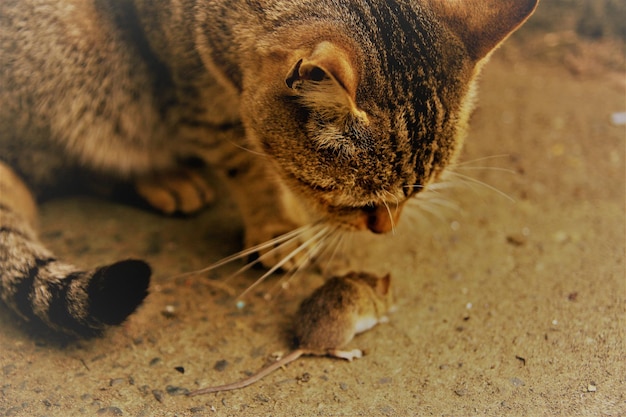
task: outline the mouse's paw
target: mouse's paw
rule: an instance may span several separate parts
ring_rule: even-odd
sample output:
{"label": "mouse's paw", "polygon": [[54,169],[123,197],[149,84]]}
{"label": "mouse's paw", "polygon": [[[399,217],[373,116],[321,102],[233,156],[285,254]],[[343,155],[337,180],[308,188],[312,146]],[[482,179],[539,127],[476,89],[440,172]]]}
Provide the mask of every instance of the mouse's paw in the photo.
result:
{"label": "mouse's paw", "polygon": [[167,214],[181,213],[184,214],[191,214],[198,211],[213,202],[215,198],[215,193],[204,178],[198,172],[188,169],[182,169],[171,172],[163,173],[140,178],[135,183],[136,192],[151,206],[157,210]]}
{"label": "mouse's paw", "polygon": [[335,357],[348,360],[349,361],[353,361],[351,360],[359,358],[363,357],[363,352],[359,349],[354,349],[350,351],[345,351],[336,349],[328,350],[328,354]]}

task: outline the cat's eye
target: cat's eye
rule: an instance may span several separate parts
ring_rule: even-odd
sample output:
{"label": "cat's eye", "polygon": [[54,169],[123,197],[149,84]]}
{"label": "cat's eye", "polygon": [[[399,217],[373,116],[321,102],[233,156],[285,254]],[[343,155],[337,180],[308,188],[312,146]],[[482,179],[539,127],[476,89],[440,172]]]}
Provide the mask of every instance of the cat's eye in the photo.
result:
{"label": "cat's eye", "polygon": [[308,75],[308,79],[312,81],[317,82],[321,81],[327,78],[326,72],[322,69],[318,67],[313,67],[310,71]]}

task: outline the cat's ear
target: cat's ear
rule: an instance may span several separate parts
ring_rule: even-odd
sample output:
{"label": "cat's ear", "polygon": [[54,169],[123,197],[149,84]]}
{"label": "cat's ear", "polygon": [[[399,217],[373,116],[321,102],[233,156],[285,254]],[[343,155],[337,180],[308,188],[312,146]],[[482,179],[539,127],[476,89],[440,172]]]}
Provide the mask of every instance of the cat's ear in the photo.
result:
{"label": "cat's ear", "polygon": [[348,112],[362,117],[366,117],[363,111],[359,110],[356,104],[356,93],[358,86],[358,73],[348,54],[340,47],[328,41],[323,41],[317,45],[307,57],[299,59],[292,67],[285,78],[285,82],[288,87],[300,92],[308,103],[316,107],[332,106],[338,110],[342,109]]}
{"label": "cat's ear", "polygon": [[524,23],[536,8],[539,0],[428,0],[430,7],[465,44],[468,51],[474,59],[479,60],[485,57],[512,33]]}

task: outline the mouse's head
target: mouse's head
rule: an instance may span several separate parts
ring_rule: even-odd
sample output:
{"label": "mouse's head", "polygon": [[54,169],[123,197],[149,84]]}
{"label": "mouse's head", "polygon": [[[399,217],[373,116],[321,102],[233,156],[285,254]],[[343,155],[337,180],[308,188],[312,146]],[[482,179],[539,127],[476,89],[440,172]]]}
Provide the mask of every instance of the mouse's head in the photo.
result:
{"label": "mouse's head", "polygon": [[377,310],[381,313],[393,312],[395,309],[395,297],[393,289],[391,287],[391,275],[388,273],[382,277],[370,273],[362,272],[351,272],[346,275],[347,278],[363,282],[372,288],[377,306]]}

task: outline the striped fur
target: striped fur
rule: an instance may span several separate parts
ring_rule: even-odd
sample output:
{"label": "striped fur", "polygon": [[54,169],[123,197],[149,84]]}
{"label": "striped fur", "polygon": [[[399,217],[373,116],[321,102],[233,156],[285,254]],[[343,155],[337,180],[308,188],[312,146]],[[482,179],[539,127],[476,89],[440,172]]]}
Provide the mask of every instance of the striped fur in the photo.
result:
{"label": "striped fur", "polygon": [[[19,179],[12,174],[7,167],[0,163],[0,299],[14,311],[27,321],[43,324],[55,330],[82,336],[97,335],[108,326],[121,323],[141,302],[147,294],[150,273],[150,269],[143,261],[129,260],[85,272],[69,264],[59,261],[39,242],[27,215],[32,205],[28,192]],[[7,196],[15,197],[9,201],[4,201]]]}
{"label": "striped fur", "polygon": [[389,207],[401,208],[407,200],[436,180],[460,152],[473,101],[476,77],[493,50],[531,14],[539,0],[159,0],[2,0],[0,19],[0,156],[2,167],[0,206],[0,298],[21,316],[70,333],[93,334],[129,315],[146,295],[150,270],[142,261],[129,260],[85,271],[58,260],[37,239],[34,223],[34,204],[29,189],[40,199],[80,177],[76,171],[136,183],[139,194],[163,212],[194,211],[207,202],[210,190],[193,175],[181,173],[180,161],[195,157],[212,164],[228,184],[239,206],[246,229],[246,245],[253,246],[311,221],[324,222],[349,230],[390,231],[396,220]]}

